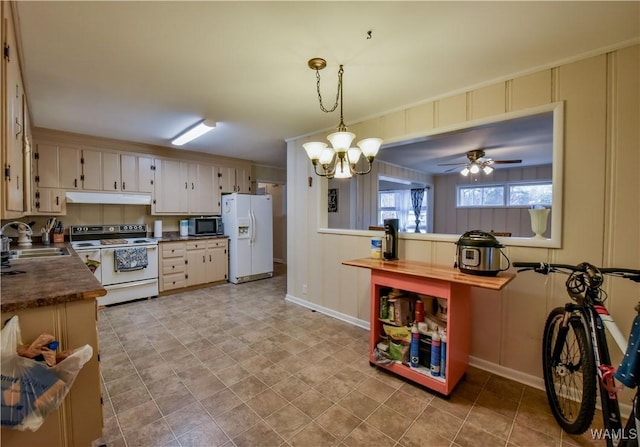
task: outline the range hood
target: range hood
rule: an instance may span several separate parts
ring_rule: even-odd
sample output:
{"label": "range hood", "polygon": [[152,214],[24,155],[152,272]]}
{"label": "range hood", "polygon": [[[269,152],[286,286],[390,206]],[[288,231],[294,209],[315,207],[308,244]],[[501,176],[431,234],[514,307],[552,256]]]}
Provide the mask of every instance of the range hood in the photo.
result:
{"label": "range hood", "polygon": [[140,205],[151,205],[151,194],[137,193],[121,193],[99,192],[86,192],[70,191],[65,194],[67,203],[100,204]]}

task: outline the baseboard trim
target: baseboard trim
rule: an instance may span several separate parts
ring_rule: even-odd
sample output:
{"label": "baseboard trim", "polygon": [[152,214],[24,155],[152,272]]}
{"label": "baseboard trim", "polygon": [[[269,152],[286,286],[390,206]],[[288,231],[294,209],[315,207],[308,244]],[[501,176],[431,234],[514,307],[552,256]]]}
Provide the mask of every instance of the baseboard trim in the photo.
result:
{"label": "baseboard trim", "polygon": [[530,387],[544,391],[544,380],[541,378],[490,362],[473,356],[469,356],[469,365],[473,366],[496,375],[530,386]]}
{"label": "baseboard trim", "polygon": [[370,322],[355,318],[351,316],[317,304],[308,301],[286,293],[285,300],[309,309],[317,311],[326,315],[364,329],[369,330],[370,328]]}

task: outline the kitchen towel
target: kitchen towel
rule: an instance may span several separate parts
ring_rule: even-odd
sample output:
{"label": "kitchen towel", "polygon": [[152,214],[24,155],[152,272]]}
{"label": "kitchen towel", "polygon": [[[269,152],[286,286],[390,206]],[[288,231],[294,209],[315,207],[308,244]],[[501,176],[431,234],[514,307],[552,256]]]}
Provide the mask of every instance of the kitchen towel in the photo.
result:
{"label": "kitchen towel", "polygon": [[156,220],[154,223],[154,238],[162,238],[162,220]]}
{"label": "kitchen towel", "polygon": [[147,247],[136,247],[130,248],[115,249],[114,253],[115,267],[115,272],[126,271],[141,270],[147,267],[148,263],[147,251]]}

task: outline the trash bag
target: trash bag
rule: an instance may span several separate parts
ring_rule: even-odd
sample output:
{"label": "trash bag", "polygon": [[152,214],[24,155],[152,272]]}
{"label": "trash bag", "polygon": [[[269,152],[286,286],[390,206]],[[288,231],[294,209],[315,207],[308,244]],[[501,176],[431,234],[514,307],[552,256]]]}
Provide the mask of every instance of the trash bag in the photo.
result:
{"label": "trash bag", "polygon": [[1,426],[22,431],[35,431],[40,427],[48,415],[60,405],[70,389],[78,373],[82,367],[93,355],[93,351],[90,345],[86,345],[74,350],[68,357],[52,367],[43,362],[19,356],[16,349],[22,343],[18,316],[13,316],[0,331],[0,344],[2,360],[1,365]]}

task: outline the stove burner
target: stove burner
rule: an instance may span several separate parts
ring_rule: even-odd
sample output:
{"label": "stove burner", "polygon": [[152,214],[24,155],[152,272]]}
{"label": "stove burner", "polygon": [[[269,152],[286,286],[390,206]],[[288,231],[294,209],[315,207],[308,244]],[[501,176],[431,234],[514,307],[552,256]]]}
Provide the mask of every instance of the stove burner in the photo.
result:
{"label": "stove burner", "polygon": [[134,240],[133,243],[135,244],[148,243],[148,241],[144,239],[140,239],[138,240]]}
{"label": "stove burner", "polygon": [[123,245],[128,243],[128,241],[124,239],[104,239],[100,241],[101,245],[112,245],[121,244]]}
{"label": "stove burner", "polygon": [[90,242],[87,242],[83,243],[78,243],[74,246],[79,247],[90,247],[94,246],[94,243]]}

